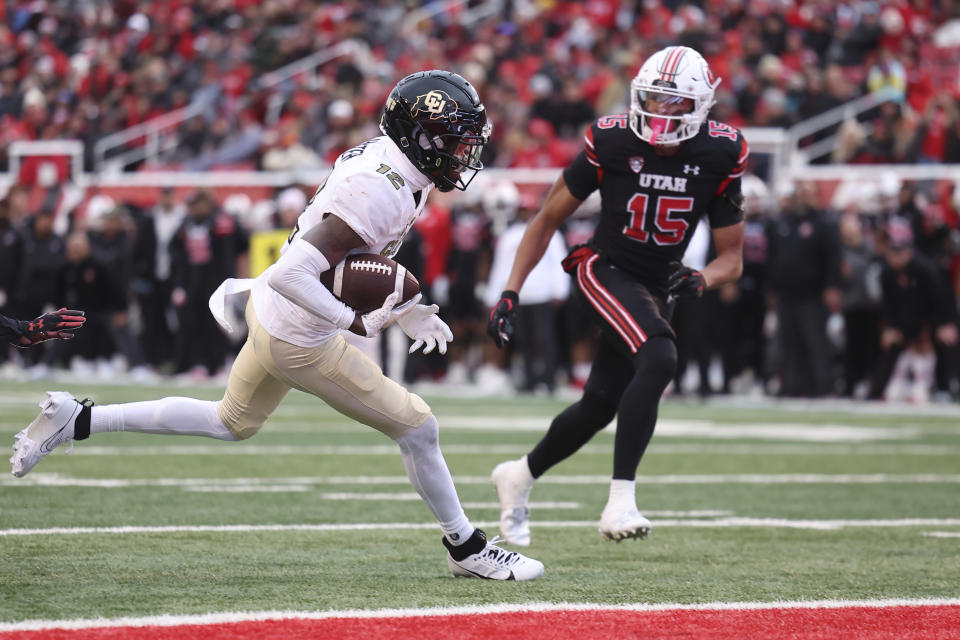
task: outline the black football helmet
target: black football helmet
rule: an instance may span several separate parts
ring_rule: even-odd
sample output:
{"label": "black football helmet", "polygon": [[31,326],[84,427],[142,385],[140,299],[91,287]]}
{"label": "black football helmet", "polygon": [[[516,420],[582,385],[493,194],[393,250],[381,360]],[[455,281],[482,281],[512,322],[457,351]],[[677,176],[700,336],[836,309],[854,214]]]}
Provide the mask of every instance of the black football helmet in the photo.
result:
{"label": "black football helmet", "polygon": [[[483,166],[480,157],[484,145],[488,142],[492,126],[488,123],[485,108],[473,86],[457,73],[440,70],[413,73],[399,81],[388,96],[380,125],[382,132],[394,141],[417,168],[430,179],[440,191],[464,190]],[[471,170],[468,177],[464,177],[465,170]]]}

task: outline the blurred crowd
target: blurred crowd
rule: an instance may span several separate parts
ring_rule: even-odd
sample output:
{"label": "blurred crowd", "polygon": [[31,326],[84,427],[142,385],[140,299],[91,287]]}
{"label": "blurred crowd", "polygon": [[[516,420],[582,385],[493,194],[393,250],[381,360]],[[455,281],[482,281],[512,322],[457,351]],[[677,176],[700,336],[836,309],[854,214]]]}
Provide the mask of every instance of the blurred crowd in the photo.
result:
{"label": "blurred crowd", "polygon": [[[629,81],[650,52],[671,44],[690,45],[703,53],[722,82],[714,118],[738,125],[789,127],[872,90],[888,88],[888,103],[845,125],[833,150],[818,161],[875,162],[960,161],[960,66],[960,5],[950,0],[766,0],[759,1],[601,0],[425,1],[183,0],[17,0],[0,9],[0,170],[8,143],[17,140],[77,139],[85,143],[87,168],[92,168],[94,144],[104,136],[188,106],[198,107],[199,114],[175,125],[173,150],[160,160],[167,169],[249,168],[279,170],[328,165],[344,150],[376,134],[376,117],[391,86],[406,73],[427,68],[450,68],[476,84],[495,124],[493,141],[484,159],[488,166],[560,167],[578,150],[581,128],[596,116],[625,110]],[[349,39],[362,49],[278,81],[267,73]],[[113,150],[118,153],[149,143],[140,136]]]}
{"label": "blurred crowd", "polygon": [[[688,45],[702,52],[722,82],[711,117],[738,126],[791,127],[875,90],[887,91],[878,106],[811,134],[801,145],[832,140],[813,162],[858,163],[960,163],[960,4],[950,0],[729,0],[725,1],[633,0],[341,1],[267,0],[13,0],[0,6],[0,171],[8,170],[10,142],[67,139],[83,141],[85,170],[95,168],[94,145],[109,135],[185,108],[195,114],[164,129],[158,156],[119,164],[120,170],[276,170],[325,169],[346,149],[375,135],[385,96],[398,78],[416,70],[448,67],[476,84],[495,126],[483,160],[490,167],[563,167],[581,149],[583,129],[597,116],[626,110],[630,81],[647,55],[665,45]],[[960,261],[960,196],[949,181],[910,183],[893,176],[868,184],[850,182],[827,194],[819,183],[771,184],[763,154],[755,154],[744,186],[749,199],[744,274],[740,281],[677,307],[680,365],[672,393],[752,393],[807,397],[832,395],[923,400],[958,398],[957,301]],[[293,185],[255,202],[241,189],[229,196],[206,189],[162,188],[155,197],[115,200],[95,188],[71,201],[66,163],[25,163],[0,203],[0,313],[27,318],[52,305],[85,309],[90,320],[74,342],[0,354],[9,375],[43,377],[52,369],[143,379],[174,373],[196,379],[222,374],[239,345],[220,332],[207,311],[207,296],[225,276],[249,275],[263,237],[284,238],[317,185]],[[494,349],[484,335],[485,314],[499,294],[524,225],[540,203],[538,190],[488,178],[456,199],[432,199],[397,256],[419,279],[457,335],[447,356],[406,356],[395,335],[372,347],[393,376],[468,385],[487,392],[552,392],[560,386],[581,386],[589,373],[595,337],[571,296],[557,256],[591,236],[598,212],[589,200],[558,234],[521,297],[519,336],[509,352]],[[351,52],[289,74],[287,66],[348,41]],[[695,268],[710,259],[709,232],[701,228],[686,259]],[[154,143],[139,134],[109,152],[107,161]]]}
{"label": "blurred crowd", "polygon": [[[891,175],[881,182],[839,187],[829,198],[818,183],[779,184],[774,191],[753,174],[744,176],[747,211],[743,278],[698,299],[679,301],[674,318],[680,361],[673,394],[753,393],[797,397],[847,396],[856,398],[951,401],[960,398],[957,321],[960,280],[960,196],[925,183],[901,182]],[[237,193],[220,202],[204,188],[180,196],[173,188],[162,189],[154,206],[141,207],[94,195],[83,217],[73,217],[65,234],[57,233],[49,208],[27,216],[23,211],[24,188],[15,186],[0,205],[0,313],[29,318],[43,309],[64,306],[86,309],[88,322],[74,341],[3,353],[9,376],[44,377],[53,369],[68,369],[75,374],[147,380],[159,375],[179,374],[191,381],[224,374],[241,343],[221,333],[207,309],[208,294],[226,277],[248,275],[259,238],[282,242],[306,203],[310,186],[282,188],[270,201],[255,202]],[[407,355],[401,334],[364,345],[389,373],[408,382],[425,381],[469,386],[478,393],[552,392],[564,386],[581,387],[589,374],[596,336],[578,304],[559,262],[570,247],[590,239],[599,214],[598,203],[589,198],[552,240],[546,256],[521,290],[517,336],[508,350],[497,350],[485,334],[485,319],[503,287],[525,226],[539,206],[540,194],[482,174],[475,185],[455,199],[432,198],[395,258],[417,275],[428,300],[438,303],[456,337],[447,356]],[[702,267],[711,257],[709,229],[699,228],[684,259],[689,266]]]}

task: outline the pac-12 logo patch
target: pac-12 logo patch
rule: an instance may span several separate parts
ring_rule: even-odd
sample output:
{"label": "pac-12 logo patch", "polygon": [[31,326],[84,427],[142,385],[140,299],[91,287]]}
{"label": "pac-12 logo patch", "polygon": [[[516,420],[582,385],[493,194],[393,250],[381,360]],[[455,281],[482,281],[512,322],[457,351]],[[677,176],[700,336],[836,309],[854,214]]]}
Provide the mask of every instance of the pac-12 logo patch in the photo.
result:
{"label": "pac-12 logo patch", "polygon": [[446,117],[452,121],[456,120],[458,105],[446,92],[439,90],[432,90],[425,94],[418,96],[414,104],[411,109],[411,115],[416,116],[419,112],[424,111],[429,112],[431,120]]}
{"label": "pac-12 logo patch", "polygon": [[634,173],[639,173],[642,171],[644,164],[644,158],[639,156],[634,156],[629,158],[629,165],[631,169]]}

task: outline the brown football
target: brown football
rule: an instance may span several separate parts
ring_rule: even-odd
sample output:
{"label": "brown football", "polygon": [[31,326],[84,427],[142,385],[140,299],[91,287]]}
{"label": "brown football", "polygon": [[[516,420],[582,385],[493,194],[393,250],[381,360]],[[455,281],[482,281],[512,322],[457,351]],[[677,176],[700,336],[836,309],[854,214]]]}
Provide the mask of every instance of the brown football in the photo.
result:
{"label": "brown football", "polygon": [[415,276],[394,260],[372,253],[350,254],[332,269],[321,274],[320,280],[336,297],[359,313],[363,314],[380,307],[387,296],[396,291],[402,293],[397,305],[410,300],[420,291],[420,285]]}

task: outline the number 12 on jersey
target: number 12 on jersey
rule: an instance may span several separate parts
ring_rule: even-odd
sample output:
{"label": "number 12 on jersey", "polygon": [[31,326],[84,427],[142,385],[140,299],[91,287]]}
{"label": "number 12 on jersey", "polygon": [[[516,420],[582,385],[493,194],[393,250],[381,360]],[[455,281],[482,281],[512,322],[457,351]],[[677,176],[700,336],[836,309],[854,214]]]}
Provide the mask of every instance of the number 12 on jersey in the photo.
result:
{"label": "number 12 on jersey", "polygon": [[[672,245],[679,244],[683,239],[690,224],[682,218],[674,218],[671,214],[691,212],[693,207],[693,197],[660,196],[656,198],[654,225],[656,230],[652,232],[653,241],[659,245]],[[623,233],[629,237],[640,242],[649,242],[652,233],[646,230],[646,218],[648,210],[649,195],[644,193],[635,193],[630,199],[627,205],[627,209],[630,214],[629,224],[623,228]]]}

